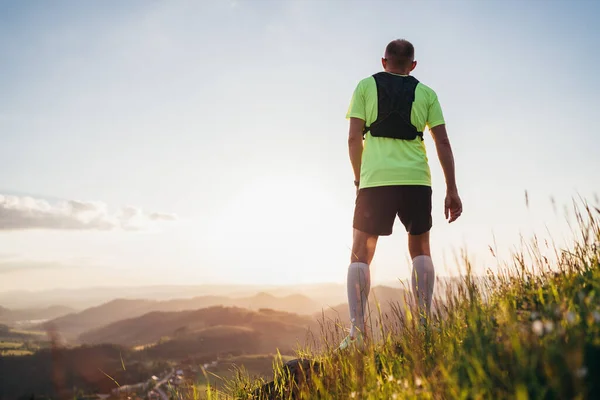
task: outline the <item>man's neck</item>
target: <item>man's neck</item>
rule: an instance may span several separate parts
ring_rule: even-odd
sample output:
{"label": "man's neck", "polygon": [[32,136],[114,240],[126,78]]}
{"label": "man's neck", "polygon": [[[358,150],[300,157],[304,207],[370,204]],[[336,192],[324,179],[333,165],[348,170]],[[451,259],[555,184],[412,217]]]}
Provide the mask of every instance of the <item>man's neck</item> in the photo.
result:
{"label": "man's neck", "polygon": [[410,71],[403,70],[391,69],[386,69],[385,72],[386,72],[399,75],[409,75]]}

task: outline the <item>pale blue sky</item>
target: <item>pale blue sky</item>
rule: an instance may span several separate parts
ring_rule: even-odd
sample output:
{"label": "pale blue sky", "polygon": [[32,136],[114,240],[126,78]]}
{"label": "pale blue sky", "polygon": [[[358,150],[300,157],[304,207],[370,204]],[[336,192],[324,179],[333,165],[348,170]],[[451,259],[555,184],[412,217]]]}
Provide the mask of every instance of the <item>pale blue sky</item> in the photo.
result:
{"label": "pale blue sky", "polygon": [[[544,226],[553,216],[548,198],[554,195],[561,205],[578,192],[589,196],[598,189],[600,134],[593,118],[598,113],[600,28],[596,22],[600,7],[595,1],[277,1],[26,1],[0,1],[0,194],[102,202],[112,210],[129,205],[151,212],[175,213],[179,218],[142,232],[38,229],[0,230],[0,290],[19,287],[55,287],[118,283],[125,284],[215,282],[283,283],[346,280],[354,192],[348,155],[346,109],[357,81],[381,69],[380,58],[388,41],[405,37],[415,45],[418,65],[413,74],[438,93],[455,153],[459,188],[464,204],[464,216],[450,227],[443,220],[443,177],[431,138],[426,138],[434,186],[434,228],[431,242],[440,274],[444,273],[443,258],[464,244],[482,258],[493,231],[505,247],[517,241],[519,232]],[[381,239],[374,265],[374,281],[408,277],[404,231],[398,222],[393,237]],[[530,190],[532,210],[525,209],[523,191]]]}

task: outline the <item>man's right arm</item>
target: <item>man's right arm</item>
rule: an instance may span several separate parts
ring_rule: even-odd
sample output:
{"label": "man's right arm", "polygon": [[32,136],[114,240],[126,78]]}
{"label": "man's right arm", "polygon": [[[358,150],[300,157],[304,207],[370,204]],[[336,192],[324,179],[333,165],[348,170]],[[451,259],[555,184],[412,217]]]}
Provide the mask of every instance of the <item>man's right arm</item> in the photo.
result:
{"label": "man's right arm", "polygon": [[436,148],[438,157],[445,177],[446,185],[445,214],[446,218],[450,217],[449,222],[456,220],[462,214],[462,204],[458,192],[455,174],[455,166],[453,154],[449,138],[448,137],[445,124],[440,124],[430,129]]}

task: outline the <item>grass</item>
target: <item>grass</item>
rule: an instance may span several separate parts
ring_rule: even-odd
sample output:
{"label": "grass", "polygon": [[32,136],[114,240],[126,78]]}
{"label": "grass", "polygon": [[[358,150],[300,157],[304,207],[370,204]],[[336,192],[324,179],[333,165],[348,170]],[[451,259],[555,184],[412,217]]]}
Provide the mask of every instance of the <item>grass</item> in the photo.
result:
{"label": "grass", "polygon": [[[258,380],[262,377],[272,375],[273,365],[279,360],[286,362],[295,358],[294,356],[277,355],[269,354],[248,354],[239,356],[231,356],[220,358],[215,366],[210,366],[199,373],[196,384],[190,387],[176,390],[172,389],[171,392],[178,393],[179,398],[205,398],[201,393],[206,393],[209,388],[224,391],[229,389],[230,382],[234,382],[243,377],[249,380],[254,379]],[[166,384],[165,389],[171,389]]]}
{"label": "grass", "polygon": [[0,340],[0,350],[10,349],[14,349],[19,348],[23,346],[23,343],[21,342],[5,341]]}
{"label": "grass", "polygon": [[371,323],[369,346],[363,351],[352,351],[341,354],[333,351],[345,333],[337,326],[323,321],[320,341],[297,351],[297,357],[315,360],[321,367],[308,378],[296,382],[284,373],[283,360],[274,360],[274,395],[252,396],[267,381],[249,376],[242,368],[238,368],[222,390],[199,387],[178,398],[185,399],[249,399],[258,398],[289,399],[293,398],[322,399],[583,399],[600,398],[600,291],[600,210],[583,201],[573,206],[578,229],[573,233],[572,244],[560,249],[546,241],[542,242],[536,237],[501,268],[499,273],[490,273],[482,280],[476,280],[471,273],[473,267],[465,256],[462,262],[465,270],[458,285],[435,289],[441,295],[431,316],[423,326],[411,301],[407,307],[393,307],[391,313],[374,310],[377,316]]}

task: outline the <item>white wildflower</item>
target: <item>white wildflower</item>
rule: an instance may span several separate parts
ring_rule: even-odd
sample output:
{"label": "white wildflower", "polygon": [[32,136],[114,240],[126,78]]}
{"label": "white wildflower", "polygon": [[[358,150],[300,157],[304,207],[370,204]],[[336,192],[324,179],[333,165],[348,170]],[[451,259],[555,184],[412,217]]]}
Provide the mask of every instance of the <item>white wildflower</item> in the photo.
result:
{"label": "white wildflower", "polygon": [[600,323],[600,312],[596,311],[594,311],[593,314],[594,320],[596,323]]}
{"label": "white wildflower", "polygon": [[415,385],[417,388],[421,387],[423,383],[421,378],[417,377],[415,379]]}
{"label": "white wildflower", "polygon": [[545,332],[549,333],[553,331],[554,327],[554,325],[553,321],[545,321],[544,324],[544,328]]}
{"label": "white wildflower", "polygon": [[350,393],[350,397],[353,398],[355,398],[357,394],[356,395],[356,391],[355,393],[354,391]]}
{"label": "white wildflower", "polygon": [[587,374],[587,372],[588,372],[586,367],[582,367],[578,369],[575,372],[576,377],[580,378],[584,378]]}
{"label": "white wildflower", "polygon": [[532,330],[536,335],[540,336],[543,334],[544,328],[543,323],[539,320],[537,320],[533,322],[532,326]]}
{"label": "white wildflower", "polygon": [[392,399],[397,399],[398,397],[399,396],[395,393],[392,394]]}
{"label": "white wildflower", "polygon": [[393,375],[388,375],[387,380],[388,382],[392,382],[394,379]]}
{"label": "white wildflower", "polygon": [[405,388],[403,389],[407,389],[409,388],[408,381],[405,379],[401,381],[399,379],[397,382],[399,386],[400,384]]}
{"label": "white wildflower", "polygon": [[566,314],[566,318],[569,323],[573,323],[575,322],[576,316],[574,312],[570,311],[569,310]]}

